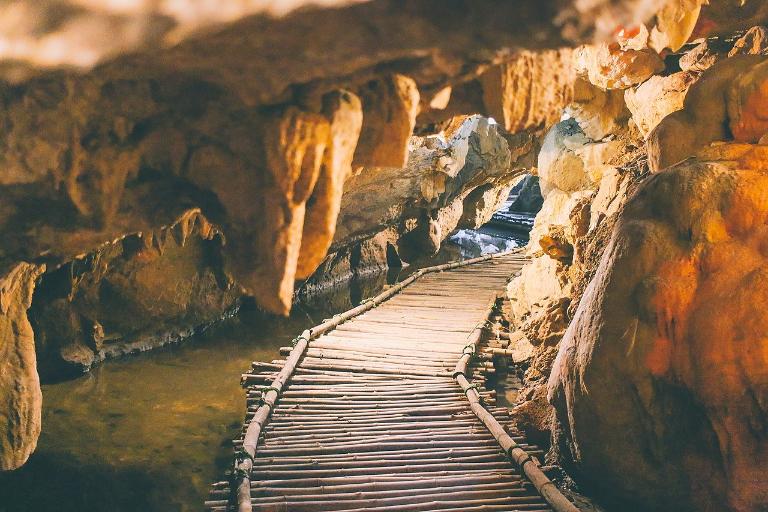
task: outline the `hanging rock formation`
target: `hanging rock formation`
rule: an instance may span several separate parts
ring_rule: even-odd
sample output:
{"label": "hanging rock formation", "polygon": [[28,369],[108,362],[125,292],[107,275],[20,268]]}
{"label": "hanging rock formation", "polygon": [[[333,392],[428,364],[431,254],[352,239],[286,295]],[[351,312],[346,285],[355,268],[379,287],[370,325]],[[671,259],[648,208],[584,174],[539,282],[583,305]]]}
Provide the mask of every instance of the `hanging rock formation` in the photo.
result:
{"label": "hanging rock formation", "polygon": [[0,274],[0,392],[0,465],[0,470],[11,470],[20,467],[35,449],[41,428],[41,415],[42,395],[36,365],[34,335],[26,314],[31,302],[36,279],[45,268],[23,263],[3,270]]}

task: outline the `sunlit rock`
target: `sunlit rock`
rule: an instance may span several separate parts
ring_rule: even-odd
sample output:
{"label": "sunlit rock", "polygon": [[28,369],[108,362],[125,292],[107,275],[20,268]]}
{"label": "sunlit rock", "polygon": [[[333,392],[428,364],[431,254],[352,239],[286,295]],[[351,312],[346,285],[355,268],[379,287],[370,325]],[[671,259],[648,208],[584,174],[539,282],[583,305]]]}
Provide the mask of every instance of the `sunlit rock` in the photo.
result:
{"label": "sunlit rock", "polygon": [[565,110],[566,114],[576,120],[579,126],[586,136],[594,140],[599,140],[618,131],[629,115],[624,100],[624,93],[620,90],[604,90],[583,79],[576,79],[574,86],[574,100]]}
{"label": "sunlit rock", "polygon": [[609,245],[565,335],[549,384],[550,398],[565,429],[562,445],[574,466],[594,489],[616,498],[631,499],[639,508],[690,511],[757,511],[768,506],[764,474],[768,445],[765,434],[767,375],[765,371],[766,330],[765,299],[766,257],[764,224],[768,214],[765,147],[727,144],[712,147],[700,158],[660,173],[645,183],[620,215]]}
{"label": "sunlit rock", "polygon": [[738,55],[764,55],[768,54],[768,29],[764,26],[756,26],[747,31],[742,37],[738,39],[727,56],[732,57]]}
{"label": "sunlit rock", "polygon": [[683,108],[685,98],[691,85],[697,80],[697,74],[683,71],[666,76],[655,75],[638,87],[627,89],[625,93],[626,104],[632,115],[633,120],[644,137],[648,137],[650,133],[666,116]]}
{"label": "sunlit rock", "polygon": [[494,118],[511,133],[534,128],[543,128],[548,127],[559,121],[562,111],[570,102],[573,96],[573,83],[575,79],[572,57],[573,53],[569,48],[556,51],[534,52],[522,52],[504,64],[493,67],[480,78],[483,95],[483,101],[488,115]]}
{"label": "sunlit rock", "polygon": [[639,84],[664,69],[663,61],[653,49],[645,48],[640,50],[632,49],[622,49],[618,43],[582,46],[575,53],[576,68],[578,75],[604,90],[615,89],[625,89],[631,86]]}
{"label": "sunlit rock", "polygon": [[702,147],[712,142],[729,140],[732,136],[731,130],[735,128],[740,137],[751,140],[761,128],[760,109],[763,101],[762,80],[759,73],[747,74],[766,60],[763,56],[744,55],[726,59],[708,69],[701,78],[689,90],[684,100],[683,109],[666,116],[649,135],[647,148],[650,168],[654,172],[658,172],[694,155]]}

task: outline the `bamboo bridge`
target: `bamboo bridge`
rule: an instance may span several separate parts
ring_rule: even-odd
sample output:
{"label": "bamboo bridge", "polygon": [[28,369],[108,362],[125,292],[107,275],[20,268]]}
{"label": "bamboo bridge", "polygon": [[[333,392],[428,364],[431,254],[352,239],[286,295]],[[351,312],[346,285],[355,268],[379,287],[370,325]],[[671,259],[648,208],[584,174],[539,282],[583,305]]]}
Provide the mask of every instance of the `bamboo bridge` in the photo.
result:
{"label": "bamboo bridge", "polygon": [[528,444],[522,434],[509,427],[508,409],[496,406],[494,392],[483,388],[485,372],[493,371],[490,354],[503,349],[486,347],[483,333],[500,292],[526,260],[520,253],[512,252],[423,269],[372,299],[297,336],[285,360],[257,363],[242,377],[248,393],[248,412],[241,437],[235,441],[236,451],[232,479],[214,484],[206,508],[211,511],[285,511],[306,512],[341,510],[349,512],[376,511],[485,511],[574,512],[578,511],[542,472],[537,459],[539,448]]}

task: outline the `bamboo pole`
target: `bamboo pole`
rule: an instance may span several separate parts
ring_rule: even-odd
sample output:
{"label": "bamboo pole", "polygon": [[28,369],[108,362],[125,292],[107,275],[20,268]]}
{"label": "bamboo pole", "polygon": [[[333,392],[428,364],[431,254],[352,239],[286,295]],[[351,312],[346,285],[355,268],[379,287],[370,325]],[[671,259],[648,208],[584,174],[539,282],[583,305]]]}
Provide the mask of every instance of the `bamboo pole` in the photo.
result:
{"label": "bamboo pole", "polygon": [[289,355],[284,365],[263,395],[263,404],[258,408],[248,424],[244,437],[242,449],[236,457],[234,464],[236,499],[239,512],[253,512],[250,496],[250,476],[261,432],[272,412],[283,388],[295,372],[300,359],[305,353],[309,345],[309,341],[335,328],[344,322],[369,310],[390,298],[425,274],[443,271],[490,260],[507,255],[507,253],[499,253],[460,262],[447,263],[419,270],[403,281],[352,309],[313,328],[304,331],[298,338],[294,349]]}
{"label": "bamboo pole", "polygon": [[454,377],[465,393],[473,412],[484,424],[492,434],[499,444],[510,457],[522,470],[538,491],[556,512],[579,512],[577,508],[567,499],[542,471],[526,450],[516,443],[491,413],[487,411],[480,401],[480,395],[467,379],[468,365],[473,354],[477,352],[477,348],[481,337],[481,330],[477,328],[472,335],[468,344],[469,350],[461,356],[455,367]]}

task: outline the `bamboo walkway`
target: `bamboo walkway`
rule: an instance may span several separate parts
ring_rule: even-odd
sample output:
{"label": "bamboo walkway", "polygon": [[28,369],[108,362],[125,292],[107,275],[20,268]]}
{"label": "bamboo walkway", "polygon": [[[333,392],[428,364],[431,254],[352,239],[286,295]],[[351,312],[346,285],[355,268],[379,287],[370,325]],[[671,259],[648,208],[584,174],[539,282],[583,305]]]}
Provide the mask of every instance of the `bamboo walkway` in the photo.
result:
{"label": "bamboo walkway", "polygon": [[401,512],[438,510],[456,512],[490,511],[573,512],[578,511],[542,473],[535,458],[539,449],[527,444],[522,434],[502,425],[510,419],[506,409],[495,406],[495,393],[482,388],[485,374],[493,371],[490,353],[479,353],[483,328],[500,291],[526,260],[517,252],[424,269],[372,299],[305,332],[296,339],[285,360],[254,364],[242,380],[248,391],[248,411],[242,436],[235,441],[236,453],[232,480],[214,484],[206,509],[213,511],[279,511],[306,512],[344,510],[348,512],[376,511]]}

